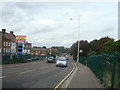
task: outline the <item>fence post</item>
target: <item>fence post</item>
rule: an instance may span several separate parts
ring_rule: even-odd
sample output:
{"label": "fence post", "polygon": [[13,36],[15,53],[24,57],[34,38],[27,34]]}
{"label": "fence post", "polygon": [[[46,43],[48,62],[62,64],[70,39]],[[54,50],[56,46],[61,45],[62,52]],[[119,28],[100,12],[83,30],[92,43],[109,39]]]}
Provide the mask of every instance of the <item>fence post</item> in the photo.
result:
{"label": "fence post", "polygon": [[111,84],[111,88],[114,88],[114,84],[115,72],[115,63],[113,58],[112,61],[112,75]]}

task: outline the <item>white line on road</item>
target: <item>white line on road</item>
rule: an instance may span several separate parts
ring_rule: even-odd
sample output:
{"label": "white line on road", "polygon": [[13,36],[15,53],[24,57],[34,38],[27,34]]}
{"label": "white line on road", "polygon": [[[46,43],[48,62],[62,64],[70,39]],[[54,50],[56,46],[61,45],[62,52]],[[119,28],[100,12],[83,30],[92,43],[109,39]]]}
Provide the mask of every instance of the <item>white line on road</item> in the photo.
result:
{"label": "white line on road", "polygon": [[[52,90],[56,90],[67,78],[73,73],[76,68],[74,65],[75,65],[74,63],[72,71],[69,73],[68,73],[67,77],[66,75],[64,79],[62,79],[62,81]],[[67,88],[67,85],[66,86]]]}
{"label": "white line on road", "polygon": [[18,74],[22,74],[34,71],[35,70],[29,70],[27,71],[21,72]]}
{"label": "white line on road", "polygon": [[74,65],[73,65],[75,69],[74,71],[66,81],[62,87],[63,88],[67,88],[71,81],[77,71],[77,66],[74,62]]}
{"label": "white line on road", "polygon": [[5,78],[7,76],[3,76],[1,77],[0,78]]}

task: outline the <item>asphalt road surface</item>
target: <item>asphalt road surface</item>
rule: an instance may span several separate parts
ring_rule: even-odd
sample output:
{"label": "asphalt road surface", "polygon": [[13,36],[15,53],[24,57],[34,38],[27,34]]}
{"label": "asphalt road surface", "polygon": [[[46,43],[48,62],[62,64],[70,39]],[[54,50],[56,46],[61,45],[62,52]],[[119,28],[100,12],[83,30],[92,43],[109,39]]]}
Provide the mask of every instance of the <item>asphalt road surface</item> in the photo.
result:
{"label": "asphalt road surface", "polygon": [[68,74],[73,68],[73,61],[69,59],[68,61],[67,59],[68,66],[66,67],[56,67],[56,64],[54,63],[47,63],[47,61],[45,60],[41,61],[37,61],[21,64],[15,64],[7,65],[3,65],[2,70],[2,88],[53,88]]}

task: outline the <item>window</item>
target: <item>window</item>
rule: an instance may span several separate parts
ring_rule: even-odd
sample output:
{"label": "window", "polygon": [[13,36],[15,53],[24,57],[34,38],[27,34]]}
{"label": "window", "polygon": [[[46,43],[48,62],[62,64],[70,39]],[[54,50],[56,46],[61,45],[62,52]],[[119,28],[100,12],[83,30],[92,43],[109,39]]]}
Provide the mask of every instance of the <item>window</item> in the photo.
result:
{"label": "window", "polygon": [[9,42],[8,41],[7,46],[9,46]]}
{"label": "window", "polygon": [[11,43],[13,42],[9,42],[9,46],[11,46]]}
{"label": "window", "polygon": [[6,48],[4,48],[4,52],[6,52]]}
{"label": "window", "polygon": [[6,42],[4,40],[4,46],[6,46]]}
{"label": "window", "polygon": [[5,52],[5,48],[3,48],[3,52]]}
{"label": "window", "polygon": [[6,42],[6,47],[8,44],[8,42]]}
{"label": "window", "polygon": [[8,46],[10,46],[10,42],[8,42]]}

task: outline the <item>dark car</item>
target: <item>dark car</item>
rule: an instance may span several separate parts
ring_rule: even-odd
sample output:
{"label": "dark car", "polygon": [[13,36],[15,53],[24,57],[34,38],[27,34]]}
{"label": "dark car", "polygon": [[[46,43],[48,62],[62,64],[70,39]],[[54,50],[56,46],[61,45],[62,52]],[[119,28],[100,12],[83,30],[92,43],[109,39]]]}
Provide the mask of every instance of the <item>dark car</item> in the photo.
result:
{"label": "dark car", "polygon": [[53,57],[48,57],[47,59],[47,63],[54,63],[55,62],[55,58]]}
{"label": "dark car", "polygon": [[39,60],[39,57],[34,57],[35,60]]}

